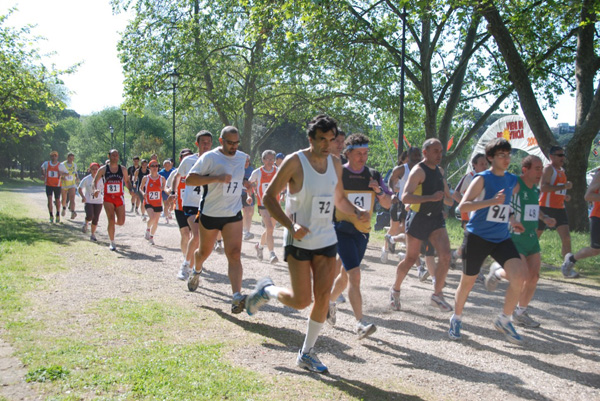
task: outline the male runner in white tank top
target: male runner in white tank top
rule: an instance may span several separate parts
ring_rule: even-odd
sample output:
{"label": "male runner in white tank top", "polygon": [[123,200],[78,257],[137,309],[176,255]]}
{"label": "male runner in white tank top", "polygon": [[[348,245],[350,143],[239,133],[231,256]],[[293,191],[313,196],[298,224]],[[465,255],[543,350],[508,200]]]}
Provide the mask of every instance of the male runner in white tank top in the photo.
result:
{"label": "male runner in white tank top", "polygon": [[[337,123],[331,118],[320,114],[310,122],[307,129],[310,147],[292,154],[285,159],[263,197],[263,201],[270,214],[285,227],[284,234],[284,260],[288,261],[292,289],[276,287],[268,276],[258,281],[256,288],[246,299],[246,310],[251,316],[270,299],[277,299],[285,305],[302,310],[311,304],[311,283],[315,299],[309,319],[305,341],[297,356],[297,366],[316,372],[323,373],[327,371],[327,367],[321,363],[314,351],[314,346],[327,314],[331,289],[335,275],[335,262],[337,246],[337,239],[332,222],[334,205],[339,210],[348,214],[356,214],[360,221],[369,221],[370,217],[369,212],[352,204],[344,194],[341,178],[342,168],[339,159],[332,157],[329,150],[337,135]],[[277,200],[277,196],[287,185],[286,211],[284,212]]]}

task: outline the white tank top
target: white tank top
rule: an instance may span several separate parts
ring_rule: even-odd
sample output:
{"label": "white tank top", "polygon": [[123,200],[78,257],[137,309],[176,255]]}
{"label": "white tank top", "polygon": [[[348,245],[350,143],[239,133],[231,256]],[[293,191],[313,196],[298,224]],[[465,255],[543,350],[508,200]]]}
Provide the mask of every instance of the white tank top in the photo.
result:
{"label": "white tank top", "polygon": [[286,198],[286,213],[292,221],[308,228],[310,232],[301,240],[295,240],[287,229],[284,229],[284,246],[289,245],[308,250],[314,250],[327,247],[338,243],[332,221],[334,209],[334,194],[338,179],[331,155],[327,156],[327,167],[326,172],[322,174],[315,171],[301,150],[296,153],[300,160],[304,176],[301,191],[291,195],[289,189]]}
{"label": "white tank top", "polygon": [[407,163],[403,164],[404,169],[404,173],[402,177],[398,180],[394,189],[396,193],[400,196],[402,196],[402,193],[408,179],[410,169]]}

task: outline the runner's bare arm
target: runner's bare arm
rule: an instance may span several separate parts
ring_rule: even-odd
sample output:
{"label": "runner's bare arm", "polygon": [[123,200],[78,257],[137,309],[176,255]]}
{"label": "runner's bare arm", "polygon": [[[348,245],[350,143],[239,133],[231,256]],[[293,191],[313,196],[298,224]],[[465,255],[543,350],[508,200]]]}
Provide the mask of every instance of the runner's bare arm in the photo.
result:
{"label": "runner's bare arm", "polygon": [[128,174],[127,170],[124,166],[120,166],[121,170],[122,168],[123,178],[124,182],[130,193],[131,194],[133,190],[133,187]]}
{"label": "runner's bare arm", "polygon": [[149,175],[147,175],[143,177],[140,185],[139,190],[142,195],[142,198],[145,198],[146,193],[145,190],[145,186],[147,182]]}
{"label": "runner's bare arm", "polygon": [[499,191],[495,196],[489,199],[477,201],[475,199],[482,193],[484,186],[484,178],[480,176],[476,176],[469,186],[458,207],[460,212],[465,213],[469,213],[490,206],[504,203],[505,195],[503,190]]}
{"label": "runner's bare arm", "polygon": [[595,174],[586,192],[584,197],[585,201],[590,202],[600,202],[600,193],[598,193],[600,189],[600,170],[595,173]]}
{"label": "runner's bare arm", "polygon": [[405,204],[419,204],[427,202],[433,202],[442,200],[444,196],[444,191],[439,191],[431,195],[415,195],[414,193],[419,185],[425,180],[425,173],[419,166],[415,166],[409,174],[408,180],[404,188],[402,196],[402,202]]}
{"label": "runner's bare arm", "polygon": [[551,185],[550,183],[553,173],[553,169],[552,165],[546,165],[543,170],[542,176],[540,180],[540,192],[554,192],[572,188],[572,183],[568,181],[563,185]]}
{"label": "runner's bare arm", "polygon": [[285,158],[269,185],[262,199],[264,205],[271,216],[290,231],[294,230],[294,224],[282,209],[277,197],[285,189],[289,182],[293,180],[294,172],[303,170],[299,159],[297,155],[293,155],[293,156]]}
{"label": "runner's bare arm", "polygon": [[208,184],[217,183],[227,183],[231,182],[232,175],[228,174],[216,175],[215,176],[207,175],[203,176],[195,173],[189,173],[186,178],[186,185],[199,186],[203,186]]}

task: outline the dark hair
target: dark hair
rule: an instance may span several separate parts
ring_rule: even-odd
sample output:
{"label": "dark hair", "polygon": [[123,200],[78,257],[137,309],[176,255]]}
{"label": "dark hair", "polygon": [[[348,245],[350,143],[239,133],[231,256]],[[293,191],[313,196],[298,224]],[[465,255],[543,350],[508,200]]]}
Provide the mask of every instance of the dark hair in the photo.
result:
{"label": "dark hair", "polygon": [[403,160],[407,159],[408,157],[408,152],[409,151],[405,150],[398,156],[397,165],[399,166],[403,164]]}
{"label": "dark hair", "polygon": [[198,143],[200,138],[204,136],[209,136],[211,139],[212,141],[212,135],[209,131],[205,130],[200,130],[196,135],[196,143]]}
{"label": "dark hair", "polygon": [[142,165],[144,163],[148,163],[148,160],[146,159],[142,159],[141,161]]}
{"label": "dark hair", "polygon": [[481,153],[477,153],[472,159],[471,161],[471,165],[474,167],[478,162],[481,157],[485,158],[485,155]]}
{"label": "dark hair", "polygon": [[133,156],[133,160],[140,160],[140,157],[139,156],[135,156],[134,158]]}
{"label": "dark hair", "polygon": [[360,133],[355,133],[346,138],[344,145],[345,146],[344,153],[346,153],[353,149],[352,148],[352,147],[358,145],[365,145],[369,143],[370,142],[369,138],[365,135]]}
{"label": "dark hair", "polygon": [[335,137],[338,133],[337,126],[337,122],[332,118],[326,115],[322,114],[315,117],[308,123],[306,131],[308,136],[313,139],[315,139],[317,131],[326,132],[333,130]]}
{"label": "dark hair", "polygon": [[227,126],[222,129],[220,134],[220,138],[222,138],[227,134],[238,134],[239,136],[239,132],[237,128],[233,126]]}
{"label": "dark hair", "polygon": [[525,168],[530,169],[533,162],[536,159],[541,161],[541,160],[538,156],[532,155],[528,155],[523,159],[521,164],[522,168]]}
{"label": "dark hair", "polygon": [[111,153],[116,152],[118,153],[118,150],[116,149],[111,149],[110,151],[109,149],[108,156],[112,155],[111,154]]}
{"label": "dark hair", "polygon": [[550,155],[554,155],[557,151],[562,150],[564,150],[563,147],[556,145],[552,146],[551,145],[549,152]]}
{"label": "dark hair", "polygon": [[485,150],[485,154],[488,159],[493,158],[498,151],[505,151],[510,152],[512,148],[509,142],[503,137],[499,137],[492,140],[486,144]]}
{"label": "dark hair", "polygon": [[347,136],[345,131],[344,131],[340,129],[338,129],[337,132],[336,138],[337,136],[341,136],[346,137]]}

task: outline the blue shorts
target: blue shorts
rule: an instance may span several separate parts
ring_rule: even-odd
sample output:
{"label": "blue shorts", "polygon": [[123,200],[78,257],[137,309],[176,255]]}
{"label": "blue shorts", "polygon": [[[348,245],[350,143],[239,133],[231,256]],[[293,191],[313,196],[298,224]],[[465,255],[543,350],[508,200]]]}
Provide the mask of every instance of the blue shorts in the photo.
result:
{"label": "blue shorts", "polygon": [[335,228],[338,241],[338,254],[346,271],[359,267],[365,254],[369,237],[369,233],[363,233],[356,229],[353,224],[345,221],[335,222]]}

